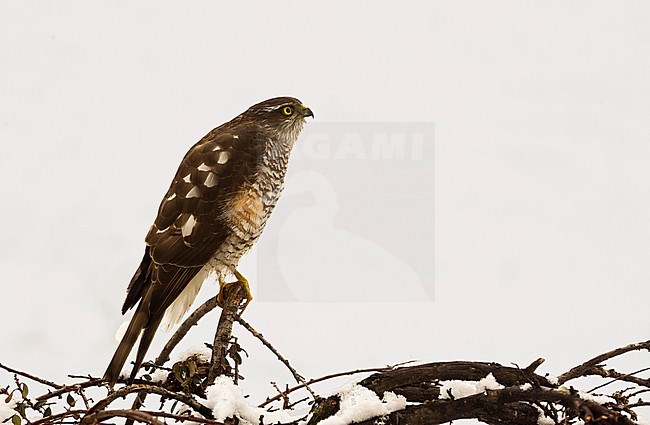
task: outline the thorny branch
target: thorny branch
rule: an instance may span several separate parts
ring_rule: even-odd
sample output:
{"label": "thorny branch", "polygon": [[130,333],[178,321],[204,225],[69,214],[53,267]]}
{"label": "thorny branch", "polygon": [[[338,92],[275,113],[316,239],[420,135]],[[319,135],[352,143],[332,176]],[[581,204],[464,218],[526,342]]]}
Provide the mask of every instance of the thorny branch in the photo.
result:
{"label": "thorny branch", "polygon": [[[193,312],[182,323],[165,345],[157,357],[154,362],[154,366],[162,366],[170,359],[170,355],[173,350],[182,340],[187,334],[192,327],[198,324],[198,321],[211,311],[217,307],[217,296],[214,296],[206,301]],[[141,408],[145,401],[147,396],[146,392],[140,392],[134,401],[131,408],[133,410],[137,410]],[[133,421],[127,420],[126,425],[131,425]]]}
{"label": "thorny branch", "polygon": [[[553,384],[545,377],[538,375],[532,371],[542,362],[536,361],[525,369],[503,366],[496,363],[466,362],[443,362],[397,368],[378,372],[358,383],[373,391],[380,397],[387,391],[403,396],[409,404],[406,409],[397,411],[384,418],[385,424],[441,424],[460,419],[475,418],[490,424],[537,424],[540,418],[539,406],[546,405],[547,419],[552,419],[557,423],[579,419],[586,423],[619,424],[633,424],[633,412],[628,417],[623,412],[630,413],[629,406],[616,403],[613,398],[611,403],[602,404],[584,397],[576,390],[563,388]],[[504,388],[491,390],[461,398],[454,398],[452,394],[441,394],[439,381],[477,381],[491,373]],[[315,424],[338,410],[338,397],[334,396],[318,401],[309,424]],[[371,419],[363,424],[373,424]]]}
{"label": "thorny branch", "polygon": [[272,397],[268,398],[257,407],[265,407],[271,403],[278,400],[283,399],[289,394],[313,384],[335,378],[363,373],[376,372],[380,372],[390,370],[398,366],[387,366],[389,367],[378,368],[356,369],[356,370],[341,372],[330,374],[301,383],[282,392]]}
{"label": "thorny branch", "polygon": [[72,392],[77,392],[83,389],[92,387],[99,386],[103,383],[102,379],[96,378],[90,378],[89,380],[77,384],[65,385],[60,387],[54,391],[50,391],[36,398],[37,401],[45,400],[56,397]]}
{"label": "thorny branch", "polygon": [[632,351],[643,350],[650,350],[650,341],[643,342],[632,344],[612,350],[608,352],[599,355],[587,361],[558,376],[558,380],[560,384],[564,383],[575,378],[600,373],[591,373],[597,371],[598,367],[605,361],[610,359]]}
{"label": "thorny branch", "polygon": [[318,398],[317,397],[313,390],[309,387],[309,383],[307,383],[303,377],[291,366],[288,360],[277,351],[269,341],[264,338],[262,334],[258,332],[247,322],[240,316],[238,316],[234,319],[239,323],[246,329],[254,336],[260,340],[269,350],[275,354],[278,359],[288,368],[297,382],[305,387],[312,397],[314,399]]}
{"label": "thorny branch", "polygon": [[[311,425],[338,412],[340,397],[319,398],[308,386],[338,377],[361,373],[374,373],[358,383],[377,394],[381,398],[388,390],[408,400],[407,407],[380,418],[383,424],[429,425],[447,423],[456,419],[473,418],[489,424],[511,424],[534,425],[542,418],[558,424],[573,424],[579,419],[588,424],[634,424],[637,418],[633,409],[647,407],[650,403],[638,397],[650,391],[650,379],[636,376],[649,368],[627,373],[606,367],[605,362],[628,352],[642,350],[650,351],[650,341],[633,344],[603,353],[560,375],[557,382],[534,372],[545,360],[540,358],[523,368],[480,362],[443,362],[418,365],[399,365],[342,372],[305,380],[275,348],[272,344],[237,314],[243,291],[241,285],[234,285],[227,294],[213,346],[213,357],[210,364],[205,363],[202,379],[211,383],[218,374],[231,372],[226,357],[231,341],[232,323],[237,321],[268,348],[291,372],[299,385],[281,391],[276,384],[278,394],[265,400],[259,407],[269,408],[271,403],[282,399],[284,408],[292,408],[307,399],[303,398],[292,403],[289,397],[298,390],[308,389],[314,399],[309,421]],[[15,412],[14,424],[27,419],[26,409],[41,414],[43,418],[27,421],[33,425],[68,423],[97,424],[123,417],[129,423],[138,422],[159,425],[172,421],[190,421],[203,424],[222,425],[214,419],[212,410],[197,399],[203,393],[190,391],[187,387],[169,384],[177,369],[172,368],[166,382],[159,384],[139,379],[132,385],[125,385],[95,402],[85,391],[106,388],[100,379],[84,376],[87,381],[64,385],[0,364],[0,368],[15,375],[15,388],[0,388],[4,400],[12,400]],[[613,393],[606,403],[573,389],[560,386],[571,380],[587,376],[613,378],[594,388],[591,392],[619,380],[632,386]],[[441,394],[441,380],[478,381],[491,373],[502,387],[465,397],[454,397],[452,393]],[[160,368],[169,358],[171,352],[198,321],[216,307],[216,296],[207,301],[191,314],[171,338],[153,365]],[[36,382],[49,388],[45,394],[31,398],[27,387],[18,377]],[[113,409],[111,405],[116,401],[135,393],[141,396],[131,409]],[[159,395],[161,399],[159,411],[139,410],[147,394]],[[59,411],[52,413],[51,408],[57,408],[57,400],[67,400],[68,407],[58,406]],[[84,408],[75,408],[75,397],[81,397]],[[360,422],[367,425],[374,424],[379,417]],[[178,403],[183,403],[185,411],[174,410]],[[225,424],[236,423],[230,417]]]}
{"label": "thorny branch", "polygon": [[[206,301],[185,319],[165,345],[161,352],[155,360],[154,365],[158,366],[162,366],[169,360],[171,352],[182,340],[193,326],[197,325],[199,320],[217,307],[217,295]],[[234,320],[239,323],[255,337],[261,341],[290,371],[298,383],[304,384],[300,388],[306,387],[314,400],[316,395],[309,387],[309,385],[299,373],[292,367],[287,359],[279,353],[277,349],[247,322],[238,315],[234,315]],[[141,408],[146,398],[146,393],[140,393],[133,403],[132,408],[136,410]],[[127,425],[131,422],[127,420]],[[229,329],[232,330],[232,325]]]}
{"label": "thorny branch", "polygon": [[183,393],[170,391],[160,386],[146,384],[137,384],[135,385],[129,385],[112,392],[106,397],[98,402],[88,410],[88,414],[93,414],[102,410],[103,410],[114,401],[127,395],[133,393],[144,391],[148,394],[157,394],[169,399],[177,400],[186,404],[195,411],[207,418],[212,418],[213,416],[211,410],[205,406],[199,403],[192,397]]}
{"label": "thorny branch", "polygon": [[27,378],[45,385],[58,389],[62,388],[63,386],[53,382],[19,370],[12,368],[0,363],[0,368],[8,371],[8,372],[16,374]]}
{"label": "thorny branch", "polygon": [[133,421],[137,421],[153,425],[164,425],[164,423],[159,420],[149,412],[145,412],[136,410],[106,410],[97,412],[85,417],[81,422],[82,425],[93,425],[102,422],[102,421],[116,417],[123,417]]}
{"label": "thorny branch", "polygon": [[206,301],[199,307],[186,319],[183,322],[168,341],[156,359],[154,364],[161,366],[165,364],[169,359],[172,351],[186,335],[192,327],[198,324],[199,320],[205,316],[208,313],[217,307],[217,296],[214,296]]}
{"label": "thorny branch", "polygon": [[244,297],[245,289],[243,284],[235,284],[230,286],[228,291],[226,291],[224,303],[212,346],[212,355],[210,364],[210,368],[206,384],[208,386],[213,384],[219,375],[231,375],[231,371],[226,358],[232,334],[232,326]]}
{"label": "thorny branch", "polygon": [[[640,386],[650,387],[650,379],[646,379],[635,377],[636,374],[650,370],[650,368],[645,368],[626,374],[620,373],[613,369],[609,369],[607,370],[601,367],[591,370],[589,374],[604,377],[615,378],[589,390],[589,393],[618,381],[624,381],[636,384]],[[587,377],[587,374],[583,375]]]}

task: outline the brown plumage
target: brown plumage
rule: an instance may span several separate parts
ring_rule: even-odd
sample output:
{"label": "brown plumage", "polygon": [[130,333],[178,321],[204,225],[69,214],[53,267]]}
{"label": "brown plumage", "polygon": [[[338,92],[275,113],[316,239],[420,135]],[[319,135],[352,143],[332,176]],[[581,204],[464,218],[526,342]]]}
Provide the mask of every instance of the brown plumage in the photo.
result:
{"label": "brown plumage", "polygon": [[146,245],[144,256],[128,287],[122,313],[138,305],[134,315],[104,375],[105,380],[114,385],[137,339],[141,336],[134,367],[129,380],[135,377],[158,328],[165,319],[172,324],[184,314],[191,303],[208,273],[215,272],[221,285],[226,276],[233,273],[242,255],[250,249],[259,237],[281,193],[289,155],[307,116],[313,116],[312,111],[295,98],[282,97],[268,100],[253,106],[232,120],[212,130],[188,151],[159,207],[158,214],[145,239]]}

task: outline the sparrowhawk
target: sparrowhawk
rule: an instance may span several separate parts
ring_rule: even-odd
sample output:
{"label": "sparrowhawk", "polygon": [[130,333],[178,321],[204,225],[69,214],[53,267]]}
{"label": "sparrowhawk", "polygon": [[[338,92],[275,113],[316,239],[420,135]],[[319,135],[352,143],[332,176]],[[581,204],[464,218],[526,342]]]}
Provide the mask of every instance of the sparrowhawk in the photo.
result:
{"label": "sparrowhawk", "polygon": [[307,117],[313,117],[313,112],[296,98],[280,97],[267,100],[253,106],[230,121],[212,130],[186,153],[171,184],[160,205],[157,216],[145,239],[146,245],[144,256],[128,287],[122,313],[137,306],[133,317],[104,375],[105,380],[114,385],[137,339],[141,336],[131,380],[135,377],[157,329],[164,320],[167,325],[177,323],[192,304],[203,282],[210,273],[215,273],[222,293],[226,276],[233,274],[246,286],[247,300],[245,307],[252,298],[246,279],[236,270],[239,260],[257,241],[281,193],[290,153]]}

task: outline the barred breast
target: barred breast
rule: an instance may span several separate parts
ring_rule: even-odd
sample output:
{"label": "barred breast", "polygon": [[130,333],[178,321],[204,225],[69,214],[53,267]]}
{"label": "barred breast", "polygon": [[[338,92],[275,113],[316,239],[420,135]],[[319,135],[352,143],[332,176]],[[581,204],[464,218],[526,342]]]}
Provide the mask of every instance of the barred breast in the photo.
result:
{"label": "barred breast", "polygon": [[224,220],[230,231],[228,236],[212,258],[208,265],[217,275],[220,283],[235,269],[242,256],[252,248],[261,235],[283,189],[289,156],[293,142],[282,141],[276,142],[270,139],[259,170],[252,182],[248,184],[229,201]]}

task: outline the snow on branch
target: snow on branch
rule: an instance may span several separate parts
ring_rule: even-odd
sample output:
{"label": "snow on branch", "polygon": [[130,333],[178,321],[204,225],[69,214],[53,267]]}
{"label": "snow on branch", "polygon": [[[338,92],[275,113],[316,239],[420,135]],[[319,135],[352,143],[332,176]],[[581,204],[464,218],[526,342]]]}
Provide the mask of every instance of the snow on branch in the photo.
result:
{"label": "snow on branch", "polygon": [[[447,423],[460,419],[476,419],[487,424],[643,424],[637,412],[650,406],[642,397],[650,392],[650,379],[638,376],[649,369],[644,367],[628,372],[608,368],[605,362],[633,351],[650,351],[650,341],[632,344],[599,355],[555,377],[538,375],[535,370],[545,361],[540,358],[524,368],[484,362],[457,361],[416,364],[409,362],[398,365],[338,372],[311,379],[304,379],[266,338],[236,313],[242,296],[236,285],[224,303],[214,340],[204,348],[186,350],[174,364],[168,365],[170,355],[192,328],[217,305],[215,298],[208,300],[190,315],[171,338],[155,361],[145,363],[140,377],[130,384],[122,379],[113,391],[97,377],[68,375],[73,381],[69,383],[57,383],[0,363],[0,423],[23,424],[114,423],[118,419],[131,423],[168,424],[189,421],[200,424],[303,424],[307,425],[386,424],[430,425]],[[246,353],[232,332],[235,320],[242,325],[242,331],[251,333],[287,367],[298,384],[283,390],[274,382],[275,393],[256,405],[251,403],[237,386]],[[319,395],[311,388],[315,384],[322,385],[334,378],[354,375],[366,376],[324,396]],[[594,376],[605,381],[591,389],[584,383],[590,378],[592,387]],[[255,370],[247,372],[248,379],[255,379]],[[124,408],[125,399],[132,407]]]}

